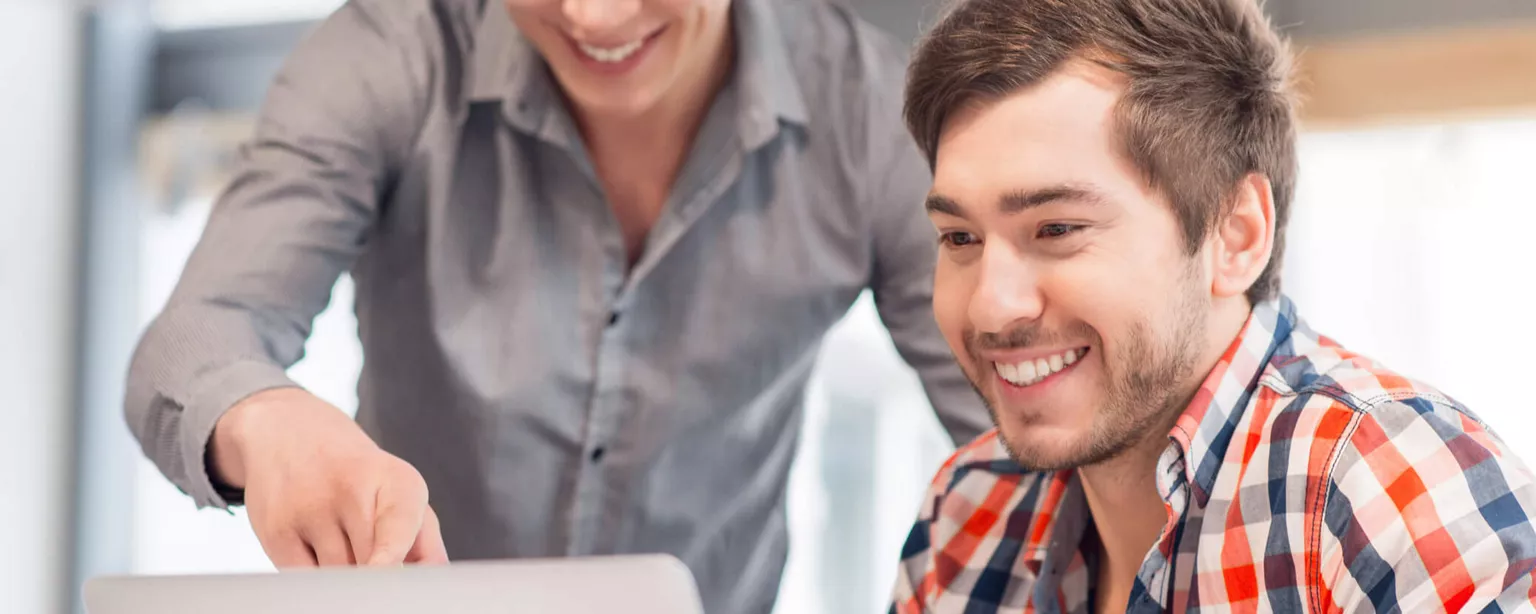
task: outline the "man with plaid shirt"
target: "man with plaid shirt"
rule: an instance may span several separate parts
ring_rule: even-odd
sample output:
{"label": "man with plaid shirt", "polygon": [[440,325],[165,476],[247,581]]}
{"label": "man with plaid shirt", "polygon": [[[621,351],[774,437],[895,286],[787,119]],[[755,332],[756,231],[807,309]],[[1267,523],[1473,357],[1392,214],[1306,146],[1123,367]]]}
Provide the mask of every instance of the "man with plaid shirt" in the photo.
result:
{"label": "man with plaid shirt", "polygon": [[1534,475],[1470,410],[1428,385],[1413,381],[1312,331],[1279,290],[1279,268],[1296,169],[1288,50],[1251,0],[962,0],[922,42],[909,73],[905,119],[934,169],[934,186],[925,206],[940,236],[934,295],[935,316],[957,359],[989,406],[997,428],[954,454],[932,483],[903,552],[893,613],[1237,611],[1511,611],[1532,609],[1536,555]]}

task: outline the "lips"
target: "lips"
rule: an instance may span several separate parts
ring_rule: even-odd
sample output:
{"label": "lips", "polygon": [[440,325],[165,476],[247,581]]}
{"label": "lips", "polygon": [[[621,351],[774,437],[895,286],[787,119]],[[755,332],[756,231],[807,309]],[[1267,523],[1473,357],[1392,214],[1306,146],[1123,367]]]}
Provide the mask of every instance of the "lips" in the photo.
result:
{"label": "lips", "polygon": [[642,37],[628,40],[614,39],[599,41],[582,41],[570,36],[566,37],[578,60],[590,70],[605,74],[621,74],[627,72],[639,64],[654,45],[657,38],[666,30],[664,26]]}

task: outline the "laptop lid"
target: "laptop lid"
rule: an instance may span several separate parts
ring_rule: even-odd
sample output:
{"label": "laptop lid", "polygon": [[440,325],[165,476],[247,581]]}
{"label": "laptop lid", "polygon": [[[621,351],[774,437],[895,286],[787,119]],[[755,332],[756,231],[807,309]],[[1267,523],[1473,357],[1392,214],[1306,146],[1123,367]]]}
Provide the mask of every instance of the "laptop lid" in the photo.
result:
{"label": "laptop lid", "polygon": [[632,614],[704,614],[693,576],[677,558],[664,555],[627,556],[456,563],[445,567],[411,566],[396,568],[331,568],[258,574],[187,576],[124,576],[93,578],[84,585],[85,606],[88,614],[252,614],[335,614],[339,612],[367,612],[371,614],[418,614],[424,612],[452,612],[458,614],[541,614],[555,612],[574,614],[621,612]]}

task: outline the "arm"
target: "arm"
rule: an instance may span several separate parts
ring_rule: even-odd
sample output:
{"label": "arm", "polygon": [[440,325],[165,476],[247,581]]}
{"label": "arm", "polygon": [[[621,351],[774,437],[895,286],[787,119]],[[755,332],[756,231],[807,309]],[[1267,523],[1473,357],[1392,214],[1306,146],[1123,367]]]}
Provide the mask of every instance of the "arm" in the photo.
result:
{"label": "arm", "polygon": [[872,131],[892,137],[886,142],[877,144],[871,155],[880,162],[870,174],[872,201],[874,265],[870,284],[879,313],[903,359],[917,371],[942,425],[957,445],[965,444],[992,426],[981,399],[963,373],[937,327],[932,311],[932,288],[937,245],[935,233],[921,206],[930,186],[930,174],[917,149],[893,117],[891,125]]}
{"label": "arm", "polygon": [[1494,611],[1514,611],[1532,607],[1532,575],[1536,568],[1536,532],[1529,514],[1536,509],[1536,491],[1531,472],[1481,424],[1453,409],[1421,399],[1410,399],[1374,408],[1360,419],[1332,472],[1317,542],[1321,545],[1315,571],[1321,580],[1310,599],[1325,611],[1461,612],[1482,610],[1496,604]]}
{"label": "arm", "polygon": [[216,423],[232,405],[260,391],[293,386],[284,370],[300,358],[315,315],[326,306],[336,277],[351,266],[362,247],[399,157],[409,148],[418,120],[420,63],[387,37],[391,25],[370,3],[352,2],[341,9],[300,46],[276,78],[260,117],[254,139],[242,149],[233,182],[220,198],[170,300],[143,336],[130,367],[125,407],[130,428],[159,469],[200,506],[223,506],[228,503],[214,491],[205,467],[205,452]]}

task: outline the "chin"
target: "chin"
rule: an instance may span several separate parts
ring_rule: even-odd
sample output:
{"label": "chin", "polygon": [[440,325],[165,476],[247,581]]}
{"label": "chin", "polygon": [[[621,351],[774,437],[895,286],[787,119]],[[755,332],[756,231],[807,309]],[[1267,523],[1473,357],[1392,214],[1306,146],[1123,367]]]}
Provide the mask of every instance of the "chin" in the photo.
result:
{"label": "chin", "polygon": [[1097,461],[1091,443],[1091,435],[1082,429],[1032,425],[1012,427],[1004,426],[999,427],[999,435],[1012,458],[1027,469],[1034,471],[1054,471],[1072,469]]}
{"label": "chin", "polygon": [[582,94],[574,97],[579,107],[590,112],[597,112],[609,117],[633,117],[642,115],[659,105],[660,96],[647,87],[623,86],[618,83],[611,86],[600,86],[583,88]]}

